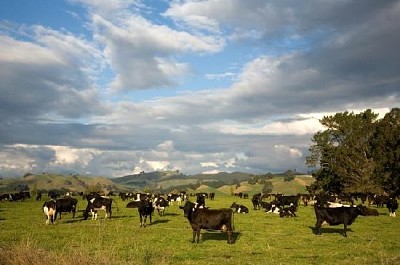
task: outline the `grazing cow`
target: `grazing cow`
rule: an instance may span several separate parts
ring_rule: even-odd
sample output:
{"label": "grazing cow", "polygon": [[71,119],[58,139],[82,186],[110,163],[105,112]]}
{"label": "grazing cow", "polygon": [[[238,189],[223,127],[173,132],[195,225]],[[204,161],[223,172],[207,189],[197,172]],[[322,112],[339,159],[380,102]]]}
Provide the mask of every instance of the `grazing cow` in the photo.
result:
{"label": "grazing cow", "polygon": [[254,194],[251,201],[252,201],[254,210],[260,209],[261,195],[261,193],[256,193],[258,194]]}
{"label": "grazing cow", "polygon": [[70,197],[66,198],[56,199],[56,216],[55,216],[56,218],[58,213],[59,214],[59,218],[61,221],[61,216],[62,212],[68,212],[73,214],[73,218],[75,218],[76,209],[78,201],[77,199]]}
{"label": "grazing cow", "polygon": [[185,205],[180,207],[184,212],[184,216],[188,219],[193,231],[193,236],[192,243],[194,243],[197,235],[197,241],[195,242],[199,243],[200,231],[202,229],[223,230],[221,231],[227,232],[227,240],[228,244],[233,243],[233,213],[232,209],[200,209],[195,207],[195,203],[189,202],[191,201],[186,201]]}
{"label": "grazing cow", "polygon": [[92,220],[97,220],[97,210],[104,210],[105,212],[105,219],[107,218],[109,213],[109,215],[111,219],[112,209],[112,199],[104,197],[98,196],[87,196],[88,204],[83,214],[84,218],[84,220],[87,220],[90,211],[92,214]]}
{"label": "grazing cow", "polygon": [[391,197],[386,201],[386,205],[389,211],[389,216],[392,217],[396,217],[396,212],[395,212],[398,208],[398,202],[396,198],[397,197]]}
{"label": "grazing cow", "polygon": [[48,200],[50,201],[46,201],[43,205],[43,211],[46,216],[46,224],[49,224],[50,222],[53,224],[55,223],[56,219],[56,201],[54,200]]}
{"label": "grazing cow", "polygon": [[146,227],[146,222],[147,216],[149,216],[150,224],[152,223],[152,213],[154,212],[154,208],[152,204],[151,200],[147,199],[140,201],[140,202],[138,206],[138,210],[140,218],[140,227]]}
{"label": "grazing cow", "polygon": [[154,200],[153,205],[155,209],[157,209],[158,212],[160,216],[164,216],[166,207],[170,206],[169,205],[168,201],[164,198],[160,196],[159,196]]}
{"label": "grazing cow", "polygon": [[348,226],[354,222],[358,215],[366,215],[361,205],[354,207],[353,206],[349,207],[339,207],[333,208],[325,207],[321,207],[321,205],[315,204],[314,206],[316,218],[317,220],[315,226],[317,234],[321,236],[321,227],[324,222],[326,222],[330,225],[338,225],[343,224],[344,226],[343,232],[343,236],[347,237],[346,230]]}
{"label": "grazing cow", "polygon": [[38,192],[36,198],[37,201],[41,200],[42,196],[42,193],[40,192]]}
{"label": "grazing cow", "polygon": [[234,212],[241,213],[249,213],[249,209],[246,206],[238,204],[235,202],[229,207],[235,209]]}

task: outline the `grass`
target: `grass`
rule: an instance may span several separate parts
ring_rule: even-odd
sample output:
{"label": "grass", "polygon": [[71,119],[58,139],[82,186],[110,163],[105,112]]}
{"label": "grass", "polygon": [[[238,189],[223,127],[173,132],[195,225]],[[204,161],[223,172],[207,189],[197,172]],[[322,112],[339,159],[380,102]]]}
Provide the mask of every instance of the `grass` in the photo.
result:
{"label": "grass", "polygon": [[[197,264],[309,264],[400,264],[400,236],[398,232],[400,217],[390,219],[385,208],[377,210],[382,214],[377,217],[359,217],[351,227],[346,238],[341,235],[342,226],[322,227],[322,236],[314,235],[312,229],[315,223],[313,208],[300,206],[297,218],[280,218],[276,215],[263,212],[250,210],[249,214],[235,214],[235,244],[229,246],[226,242],[226,235],[219,232],[202,232],[202,238],[199,244],[191,244],[192,235],[190,226],[177,205],[170,206],[165,217],[159,217],[157,212],[153,218],[153,224],[140,229],[137,209],[125,209],[126,203],[115,197],[119,210],[113,205],[113,218],[104,221],[104,212],[99,212],[99,221],[82,221],[82,211],[78,212],[74,220],[71,214],[63,214],[63,219],[54,225],[45,225],[45,219],[41,209],[43,202],[32,199],[22,202],[0,202],[0,264],[41,264],[46,260],[60,264]],[[207,201],[208,206],[214,208],[229,207],[233,200],[252,208],[250,199],[239,199],[226,195],[218,194],[215,201]],[[79,197],[78,207],[81,211],[87,204]]]}

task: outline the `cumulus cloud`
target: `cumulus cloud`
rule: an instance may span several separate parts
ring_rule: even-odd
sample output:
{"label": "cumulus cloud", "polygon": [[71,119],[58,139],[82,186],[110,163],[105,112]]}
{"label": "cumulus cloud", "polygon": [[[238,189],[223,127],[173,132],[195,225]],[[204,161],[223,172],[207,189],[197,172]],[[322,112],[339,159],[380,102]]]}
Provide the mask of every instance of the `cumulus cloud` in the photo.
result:
{"label": "cumulus cloud", "polygon": [[[3,22],[0,28],[0,115],[3,125],[0,129],[0,167],[2,175],[51,170],[66,172],[77,171],[96,175],[117,176],[145,171],[169,169],[191,174],[202,172],[241,171],[260,173],[282,171],[289,169],[307,170],[304,163],[312,135],[322,128],[318,121],[323,116],[347,110],[358,112],[370,108],[384,114],[399,103],[398,71],[400,67],[399,46],[400,5],[398,1],[365,1],[356,4],[346,1],[313,1],[306,4],[295,1],[243,1],[237,0],[171,1],[166,11],[147,6],[145,1],[102,1],[70,0],[83,6],[87,13],[82,16],[88,35],[77,36],[65,30],[36,25],[21,25]],[[179,91],[166,95],[153,91],[179,87]],[[152,88],[152,96],[142,99],[136,94]],[[190,83],[188,75],[195,76],[194,80],[207,81],[199,85]],[[224,87],[215,87],[213,81],[231,81]],[[200,61],[197,67],[204,67],[200,78],[194,67]],[[226,71],[234,63],[240,67]],[[201,91],[193,88],[203,86]]]}

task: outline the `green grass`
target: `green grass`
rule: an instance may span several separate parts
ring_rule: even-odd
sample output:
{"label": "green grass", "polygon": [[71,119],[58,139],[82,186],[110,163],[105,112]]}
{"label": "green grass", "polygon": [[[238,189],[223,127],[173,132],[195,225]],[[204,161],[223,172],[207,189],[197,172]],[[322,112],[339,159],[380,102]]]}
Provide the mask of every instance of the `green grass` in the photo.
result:
{"label": "green grass", "polygon": [[[137,209],[125,209],[126,203],[115,197],[120,211],[113,205],[113,218],[104,221],[104,212],[99,212],[99,220],[95,221],[90,220],[82,221],[82,211],[77,212],[77,217],[73,220],[71,214],[64,214],[62,220],[53,225],[45,225],[45,219],[41,209],[42,203],[31,199],[24,202],[0,202],[0,264],[42,264],[45,259],[58,264],[200,264],[357,264],[400,264],[400,236],[398,232],[400,217],[390,219],[385,208],[379,209],[380,217],[359,217],[351,227],[346,239],[340,233],[343,226],[322,227],[322,236],[313,235],[312,228],[315,223],[313,208],[300,206],[297,218],[280,218],[276,215],[263,212],[250,210],[249,214],[235,214],[236,243],[232,245],[226,244],[226,235],[218,232],[202,232],[202,238],[199,244],[191,244],[192,234],[190,226],[177,205],[170,206],[165,217],[159,217],[156,212],[152,225],[140,229]],[[234,200],[251,208],[251,201],[232,197],[227,195],[217,194],[216,201],[207,201],[208,206],[214,208],[229,207]],[[82,210],[87,204],[79,198],[78,208]]]}

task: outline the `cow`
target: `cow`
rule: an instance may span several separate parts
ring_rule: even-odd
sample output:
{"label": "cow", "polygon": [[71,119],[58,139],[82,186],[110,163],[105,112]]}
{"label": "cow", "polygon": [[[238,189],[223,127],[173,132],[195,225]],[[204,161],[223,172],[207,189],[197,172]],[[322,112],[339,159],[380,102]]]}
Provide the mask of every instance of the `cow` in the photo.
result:
{"label": "cow", "polygon": [[238,204],[235,202],[229,207],[234,209],[234,212],[241,213],[249,213],[249,209],[246,206]]}
{"label": "cow", "polygon": [[213,200],[211,201],[215,200],[215,194],[216,193],[212,192],[208,194],[210,195],[209,196],[210,200]]}
{"label": "cow", "polygon": [[365,216],[379,216],[379,214],[378,210],[374,209],[364,206],[362,206],[363,210],[363,211],[365,214]]}
{"label": "cow", "polygon": [[317,220],[315,225],[316,233],[321,236],[321,227],[324,222],[326,222],[330,225],[337,225],[344,224],[343,233],[343,237],[347,237],[346,231],[348,226],[354,222],[358,215],[364,215],[365,217],[365,213],[363,210],[362,205],[347,207],[338,207],[334,208],[324,207],[318,204],[315,204],[314,207],[316,218]]}
{"label": "cow", "polygon": [[297,207],[299,203],[300,196],[296,195],[290,195],[286,196],[282,195],[278,195],[276,198],[277,202],[278,201],[281,206],[288,205],[290,206],[293,205],[297,208]]}
{"label": "cow", "polygon": [[169,205],[169,202],[163,197],[159,196],[154,200],[153,205],[153,207],[157,210],[160,216],[164,216],[166,207],[170,206]]}
{"label": "cow", "polygon": [[392,217],[396,217],[396,212],[395,212],[398,208],[398,203],[396,197],[392,196],[391,198],[390,196],[386,202],[386,205],[389,211],[389,216]]}
{"label": "cow", "polygon": [[151,200],[147,199],[143,200],[141,200],[138,206],[138,210],[140,218],[140,227],[146,227],[146,220],[149,215],[150,225],[152,222],[152,213],[154,212],[154,208],[152,203]]}
{"label": "cow", "polygon": [[63,212],[67,212],[71,213],[71,211],[74,219],[75,217],[76,209],[78,201],[77,199],[70,197],[66,198],[56,199],[56,211],[55,218],[57,218],[58,213],[59,215],[59,219],[61,220],[62,211]]}
{"label": "cow", "polygon": [[258,194],[254,194],[251,201],[252,201],[254,210],[260,209],[261,195],[261,193],[256,193]]}
{"label": "cow", "polygon": [[188,220],[192,228],[193,236],[192,243],[199,242],[200,233],[201,229],[221,230],[227,233],[227,243],[232,245],[233,241],[233,213],[232,209],[200,209],[195,207],[195,203],[189,202],[191,201],[186,201],[185,205],[179,207],[184,211],[184,215]]}
{"label": "cow", "polygon": [[87,205],[86,209],[83,214],[84,218],[84,220],[87,220],[90,211],[92,214],[92,220],[97,220],[97,210],[101,210],[100,209],[105,211],[105,219],[109,216],[111,219],[112,211],[112,199],[100,196],[87,196],[88,205]]}
{"label": "cow", "polygon": [[281,218],[284,217],[296,217],[296,207],[293,205],[289,206],[291,207],[285,207],[280,209],[279,211],[279,215]]}
{"label": "cow", "polygon": [[205,208],[205,199],[206,195],[203,193],[198,193],[197,195],[196,204],[196,208]]}
{"label": "cow", "polygon": [[40,192],[38,192],[36,198],[37,201],[40,201],[42,197],[42,193]]}
{"label": "cow", "polygon": [[53,224],[55,223],[56,219],[56,201],[52,199],[50,200],[45,202],[42,207],[43,207],[43,211],[46,216],[46,224],[49,224],[50,222]]}

